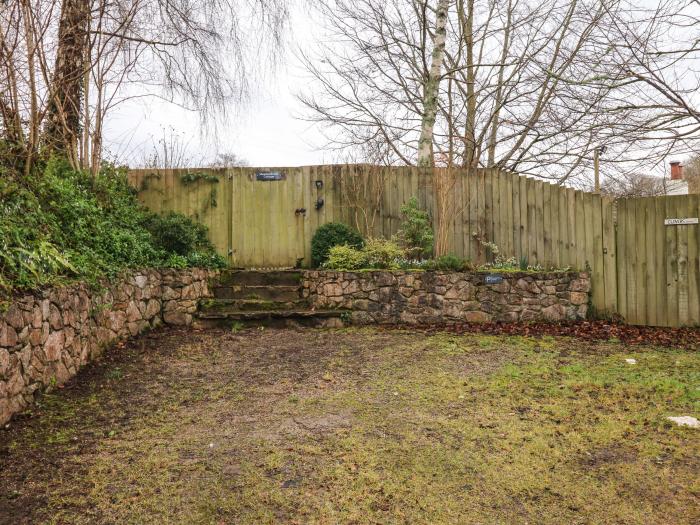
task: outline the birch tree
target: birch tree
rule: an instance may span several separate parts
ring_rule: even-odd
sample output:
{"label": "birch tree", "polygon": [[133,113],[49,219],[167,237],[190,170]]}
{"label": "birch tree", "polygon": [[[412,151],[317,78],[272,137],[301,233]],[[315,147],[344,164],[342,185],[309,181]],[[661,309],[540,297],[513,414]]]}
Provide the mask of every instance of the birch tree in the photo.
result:
{"label": "birch tree", "polygon": [[418,142],[417,165],[421,167],[428,167],[433,165],[433,132],[437,114],[442,65],[445,52],[447,18],[449,6],[449,0],[437,0],[435,12],[435,31],[432,40],[432,53],[430,69],[424,86],[423,107],[423,113],[420,138]]}

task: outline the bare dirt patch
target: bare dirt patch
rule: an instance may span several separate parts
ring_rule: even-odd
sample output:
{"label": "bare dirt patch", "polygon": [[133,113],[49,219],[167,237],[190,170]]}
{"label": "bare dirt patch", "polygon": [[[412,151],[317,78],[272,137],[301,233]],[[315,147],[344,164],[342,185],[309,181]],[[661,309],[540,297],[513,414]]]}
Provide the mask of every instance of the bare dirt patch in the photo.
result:
{"label": "bare dirt patch", "polygon": [[[159,331],[110,351],[100,363],[88,368],[63,389],[44,397],[32,412],[17,419],[0,436],[0,523],[516,523],[696,523],[700,491],[698,483],[700,432],[670,424],[665,416],[697,411],[700,361],[697,352],[638,346],[634,351],[615,342],[584,343],[572,338],[502,336],[361,329],[335,330],[250,329],[239,333]],[[624,362],[629,356],[638,360],[634,368]]]}

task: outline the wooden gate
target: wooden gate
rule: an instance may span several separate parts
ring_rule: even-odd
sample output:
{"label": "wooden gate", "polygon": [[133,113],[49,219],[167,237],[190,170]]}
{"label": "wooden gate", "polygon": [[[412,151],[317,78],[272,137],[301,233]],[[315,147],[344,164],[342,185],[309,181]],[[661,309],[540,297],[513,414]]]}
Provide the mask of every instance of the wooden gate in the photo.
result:
{"label": "wooden gate", "polygon": [[[618,312],[631,324],[662,326],[687,326],[700,325],[700,226],[691,220],[700,217],[700,195],[677,196],[624,199],[618,200],[617,217],[617,238]],[[672,219],[691,219],[690,224],[679,224]]]}

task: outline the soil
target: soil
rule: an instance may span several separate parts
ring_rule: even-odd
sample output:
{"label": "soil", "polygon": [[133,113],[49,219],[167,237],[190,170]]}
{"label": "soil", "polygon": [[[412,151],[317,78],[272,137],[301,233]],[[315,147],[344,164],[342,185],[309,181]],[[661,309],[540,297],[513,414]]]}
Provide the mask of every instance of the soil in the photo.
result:
{"label": "soil", "polygon": [[[61,389],[43,396],[31,411],[16,418],[0,434],[0,523],[486,523],[532,522],[545,523],[691,523],[699,517],[698,450],[700,432],[667,424],[665,415],[691,412],[697,406],[698,354],[677,348],[639,347],[634,352],[617,342],[587,343],[571,338],[463,335],[428,329],[421,331],[360,329],[330,330],[251,328],[240,332],[160,330],[116,347]],[[633,355],[639,364],[632,368],[623,359]]]}

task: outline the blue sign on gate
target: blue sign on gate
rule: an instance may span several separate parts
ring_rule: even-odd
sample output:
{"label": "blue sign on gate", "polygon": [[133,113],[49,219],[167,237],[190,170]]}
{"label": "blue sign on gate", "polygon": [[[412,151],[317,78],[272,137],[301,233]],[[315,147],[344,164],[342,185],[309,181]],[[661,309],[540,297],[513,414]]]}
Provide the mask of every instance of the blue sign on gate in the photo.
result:
{"label": "blue sign on gate", "polygon": [[285,180],[285,175],[280,172],[256,172],[256,181],[278,181]]}

